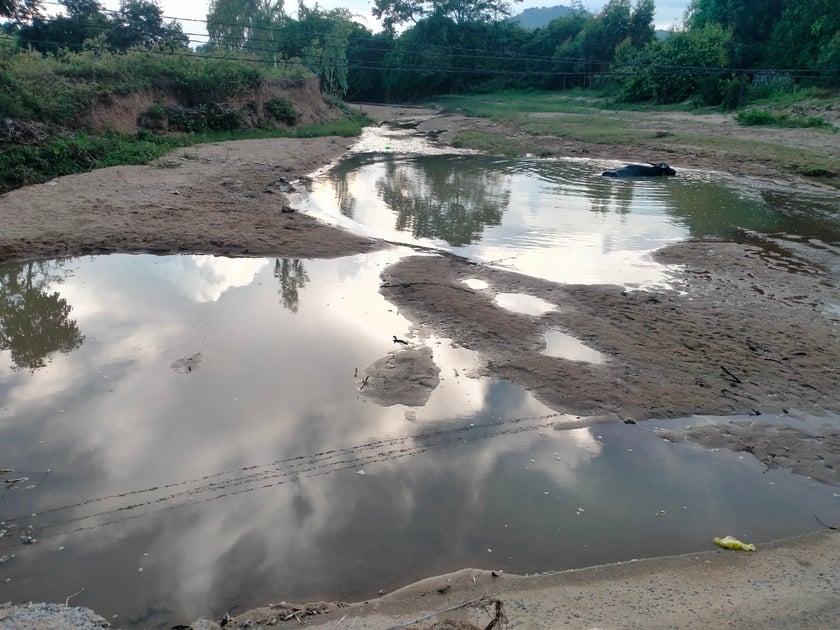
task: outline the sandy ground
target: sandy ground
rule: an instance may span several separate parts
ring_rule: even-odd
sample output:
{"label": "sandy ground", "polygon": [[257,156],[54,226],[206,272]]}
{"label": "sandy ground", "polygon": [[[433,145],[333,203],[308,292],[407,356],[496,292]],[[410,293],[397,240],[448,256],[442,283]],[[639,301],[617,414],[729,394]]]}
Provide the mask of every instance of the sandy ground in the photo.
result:
{"label": "sandy ground", "polygon": [[[519,383],[555,409],[581,416],[578,424],[631,421],[691,414],[784,414],[791,408],[815,413],[840,411],[840,318],[827,306],[840,304],[840,288],[823,263],[803,250],[781,260],[748,243],[688,242],[658,251],[657,260],[682,265],[674,291],[628,292],[614,286],[561,285],[468,263],[450,256],[406,258],[384,272],[381,292],[412,320],[482,353],[486,372]],[[182,252],[256,256],[329,257],[368,251],[388,245],[348,234],[288,210],[288,186],[306,186],[305,176],[340,156],[353,140],[323,139],[243,141],[181,149],[149,166],[116,167],[61,179],[0,195],[0,262],[111,252]],[[779,544],[750,555],[724,552],[639,562],[537,578],[493,577],[486,572],[469,571],[433,579],[371,603],[306,619],[312,627],[353,628],[430,627],[434,617],[423,625],[396,625],[485,594],[492,613],[499,599],[512,626],[529,628],[596,627],[831,627],[840,613],[840,537],[825,535]],[[840,436],[835,432],[789,432],[779,437],[775,428],[759,421],[700,434],[662,435],[668,439],[695,439],[753,453],[769,466],[784,466],[840,486]],[[542,355],[542,334],[551,327],[565,330],[608,357],[604,364],[571,363]],[[492,303],[494,293],[523,292],[557,303],[561,308],[540,317],[513,314]],[[633,159],[634,147],[585,146],[553,139],[555,154]],[[756,175],[798,186],[812,185],[744,158],[728,165],[734,175]],[[486,126],[489,122],[450,117],[427,119],[420,127],[446,141],[458,128]],[[366,113],[380,119],[399,119],[432,112],[363,106]],[[487,627],[492,618],[472,607],[455,609],[449,617]],[[371,393],[387,405],[389,394],[378,377],[389,366],[370,366]],[[720,166],[714,155],[682,155],[681,167]],[[483,279],[491,288],[472,291],[462,279]],[[0,628],[13,627],[12,616],[0,609]],[[727,130],[710,118],[706,131]],[[774,456],[780,438],[787,459]]]}
{"label": "sandy ground", "polygon": [[[840,615],[840,534],[828,532],[761,545],[756,552],[716,551],[650,559],[528,577],[495,573],[491,570],[468,569],[427,579],[373,600],[346,605],[323,602],[304,604],[279,602],[222,620],[198,620],[190,626],[195,630],[218,630],[225,628],[305,627],[322,630],[459,630],[515,628],[539,630],[581,629],[680,628],[686,630],[730,627],[744,629],[835,629]],[[84,609],[50,606],[0,606],[0,628],[7,630],[55,630],[104,627],[105,621]]]}

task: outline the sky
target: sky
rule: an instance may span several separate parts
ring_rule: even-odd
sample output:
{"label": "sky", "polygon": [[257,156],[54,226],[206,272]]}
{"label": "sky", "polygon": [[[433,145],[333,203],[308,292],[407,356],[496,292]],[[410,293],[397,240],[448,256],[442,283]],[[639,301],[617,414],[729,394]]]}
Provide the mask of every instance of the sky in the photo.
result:
{"label": "sky", "polygon": [[[357,16],[356,20],[375,32],[380,31],[380,26],[371,14],[374,0],[320,0],[316,3],[323,9],[331,9],[341,7],[347,8]],[[205,20],[208,10],[209,0],[158,0],[165,15],[169,17],[187,18]],[[680,23],[690,0],[655,0],[656,9],[655,26],[659,29],[666,29]],[[526,0],[512,5],[512,13],[516,14],[527,8],[531,8],[569,4],[570,2],[546,0]],[[183,27],[185,33],[207,33],[203,23],[197,22],[184,22]],[[582,5],[596,14],[605,4],[607,0],[584,0]],[[297,0],[285,0],[286,12],[293,15],[297,5]],[[119,7],[119,0],[100,0],[107,9],[115,9]],[[312,7],[316,4],[315,0],[304,0],[305,5]]]}

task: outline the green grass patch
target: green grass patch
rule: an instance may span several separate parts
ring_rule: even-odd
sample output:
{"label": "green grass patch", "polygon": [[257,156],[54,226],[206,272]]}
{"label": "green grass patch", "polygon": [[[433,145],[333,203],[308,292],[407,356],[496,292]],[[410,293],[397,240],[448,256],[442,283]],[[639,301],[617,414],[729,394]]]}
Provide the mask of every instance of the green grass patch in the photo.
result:
{"label": "green grass patch", "polygon": [[0,154],[0,193],[26,185],[43,182],[58,176],[85,172],[93,169],[122,164],[139,164],[148,162],[183,144],[184,140],[178,137],[157,137],[146,133],[136,136],[114,133],[93,136],[81,130],[73,134],[55,136],[41,145],[18,145],[6,146]]}
{"label": "green grass patch", "polygon": [[[301,128],[296,130],[270,129],[207,131],[201,133],[161,136],[143,131],[135,135],[118,133],[92,134],[82,131],[53,137],[42,145],[6,145],[0,153],[0,193],[24,186],[43,182],[60,176],[85,172],[98,168],[128,164],[148,164],[174,149],[204,143],[254,139],[299,137],[306,138],[336,135],[350,137],[359,135],[365,121],[363,117],[355,116],[351,118]],[[185,152],[182,157],[186,159],[195,159],[195,155]],[[157,166],[166,167],[170,162],[161,162]]]}
{"label": "green grass patch", "polygon": [[503,155],[509,157],[514,157],[520,154],[511,142],[510,138],[504,135],[478,131],[463,131],[456,134],[452,141],[452,145],[457,148],[462,148],[475,150],[495,155]]}
{"label": "green grass patch", "polygon": [[767,109],[751,109],[738,112],[735,116],[736,121],[743,126],[769,126],[793,128],[821,128],[830,129],[836,132],[837,128],[823,118],[818,116],[793,116],[786,112],[777,114]]}

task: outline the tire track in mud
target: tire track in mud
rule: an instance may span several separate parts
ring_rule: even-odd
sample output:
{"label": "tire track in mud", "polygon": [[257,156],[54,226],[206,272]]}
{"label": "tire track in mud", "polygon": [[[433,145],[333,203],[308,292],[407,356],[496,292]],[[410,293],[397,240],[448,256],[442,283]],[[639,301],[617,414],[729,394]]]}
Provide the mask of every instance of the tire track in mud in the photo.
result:
{"label": "tire track in mud", "polygon": [[[485,424],[453,427],[439,430],[391,437],[362,444],[276,460],[270,463],[250,465],[218,472],[186,480],[85,499],[81,501],[53,507],[35,513],[4,518],[6,523],[30,521],[30,525],[18,525],[20,530],[37,531],[37,538],[50,538],[90,531],[174,509],[281,486],[304,479],[328,475],[368,465],[397,460],[470,443],[549,428],[562,429],[576,429],[613,421],[602,417],[585,418],[569,422],[557,421],[564,414],[554,413],[546,415],[504,419]],[[100,503],[105,508],[98,511],[44,522],[43,517],[86,508]],[[16,542],[0,546],[0,550],[17,546]],[[121,502],[113,507],[106,507],[109,502]],[[180,490],[159,495],[174,489]]]}

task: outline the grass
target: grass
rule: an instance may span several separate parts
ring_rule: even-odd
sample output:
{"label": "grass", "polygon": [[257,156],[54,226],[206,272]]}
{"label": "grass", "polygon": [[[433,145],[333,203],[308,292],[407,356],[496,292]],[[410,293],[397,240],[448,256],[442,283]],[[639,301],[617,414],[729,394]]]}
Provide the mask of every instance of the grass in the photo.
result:
{"label": "grass", "polygon": [[[817,149],[720,134],[703,134],[701,125],[693,132],[692,126],[663,133],[651,127],[640,129],[640,124],[648,115],[677,110],[697,112],[689,103],[677,108],[670,106],[632,107],[621,105],[628,112],[624,115],[616,115],[609,100],[591,92],[578,91],[574,93],[506,92],[488,95],[447,96],[436,99],[434,103],[450,111],[456,110],[470,115],[488,118],[505,126],[495,130],[459,132],[454,141],[456,146],[509,157],[528,154],[550,155],[557,144],[552,138],[578,141],[583,143],[634,147],[639,152],[657,153],[665,149],[675,154],[686,149],[701,154],[726,156],[730,159],[769,164],[783,172],[814,177],[837,176],[836,160]],[[772,125],[813,127],[817,130],[837,130],[821,118],[783,116],[770,112]],[[511,133],[511,126],[527,135]]]}
{"label": "grass", "polygon": [[186,107],[216,102],[254,89],[264,82],[278,77],[301,78],[311,75],[301,66],[293,65],[276,70],[263,63],[204,57],[199,54],[182,51],[171,55],[136,52],[117,54],[99,50],[88,50],[77,53],[65,52],[59,55],[45,55],[32,51],[20,51],[8,46],[0,46],[0,117],[26,119],[71,126],[91,105],[110,96],[153,88],[169,89]]}
{"label": "grass", "polygon": [[820,116],[793,116],[786,112],[777,114],[767,109],[749,109],[738,112],[735,117],[736,121],[743,126],[769,126],[793,128],[824,128],[835,132],[839,129]]}
{"label": "grass", "polygon": [[[55,136],[40,145],[14,145],[5,147],[0,154],[0,193],[24,186],[43,182],[60,176],[85,172],[98,168],[127,164],[146,164],[158,159],[174,149],[203,143],[250,139],[299,137],[304,138],[337,135],[348,137],[359,135],[365,119],[357,117],[304,127],[296,130],[262,129],[227,131],[211,131],[193,134],[158,136],[144,131],[135,135],[118,133],[90,134],[83,131]],[[167,164],[159,161],[158,166],[164,168]],[[184,156],[187,160],[191,154],[185,152]]]}

